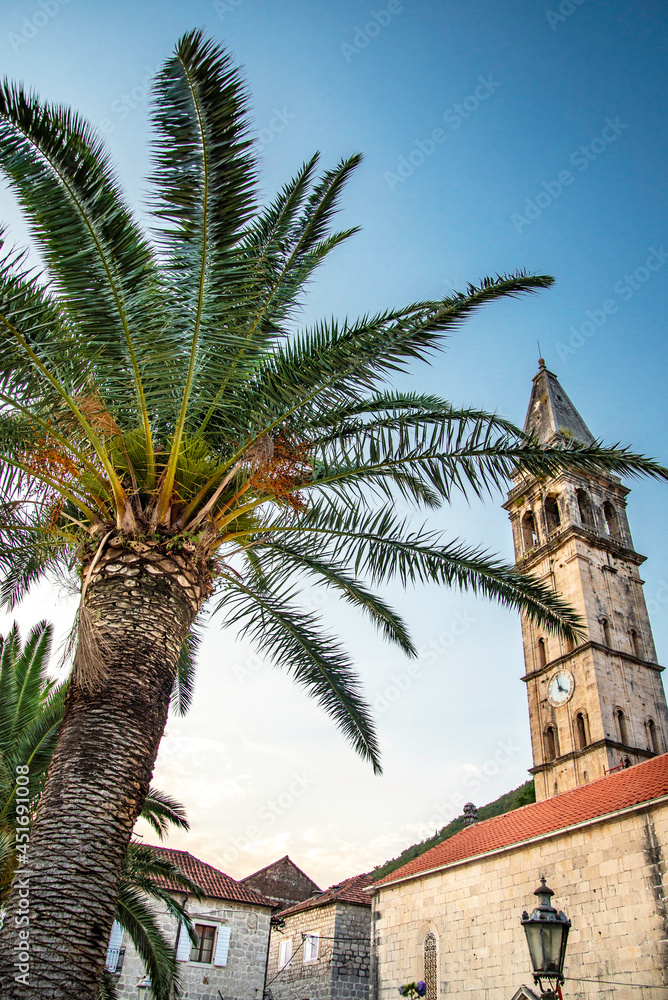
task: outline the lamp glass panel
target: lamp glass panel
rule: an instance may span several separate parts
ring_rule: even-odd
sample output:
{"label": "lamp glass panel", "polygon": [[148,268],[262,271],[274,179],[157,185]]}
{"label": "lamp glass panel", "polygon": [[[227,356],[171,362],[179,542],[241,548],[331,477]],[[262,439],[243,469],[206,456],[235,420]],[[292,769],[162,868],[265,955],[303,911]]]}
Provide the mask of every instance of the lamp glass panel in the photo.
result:
{"label": "lamp glass panel", "polygon": [[524,926],[531,959],[534,972],[538,972],[544,969],[544,958],[542,929],[540,924],[536,923],[527,923]]}

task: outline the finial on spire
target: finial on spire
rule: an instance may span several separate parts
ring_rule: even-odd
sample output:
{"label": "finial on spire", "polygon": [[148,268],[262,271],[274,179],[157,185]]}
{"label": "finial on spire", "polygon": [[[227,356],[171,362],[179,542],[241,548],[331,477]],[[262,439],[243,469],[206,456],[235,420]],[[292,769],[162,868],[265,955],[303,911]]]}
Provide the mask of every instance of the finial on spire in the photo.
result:
{"label": "finial on spire", "polygon": [[538,359],[539,369],[541,370],[546,368],[546,364],[542,354],[539,340],[537,340],[539,358]]}

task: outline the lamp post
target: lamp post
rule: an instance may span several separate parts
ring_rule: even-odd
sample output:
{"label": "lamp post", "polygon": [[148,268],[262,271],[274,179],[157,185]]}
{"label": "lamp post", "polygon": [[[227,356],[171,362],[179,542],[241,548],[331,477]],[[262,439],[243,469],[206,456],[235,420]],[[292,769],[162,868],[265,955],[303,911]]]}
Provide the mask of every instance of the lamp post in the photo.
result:
{"label": "lamp post", "polygon": [[[541,876],[541,884],[534,893],[540,900],[530,916],[524,910],[521,921],[526,936],[534,972],[534,981],[538,986],[544,999],[551,1000],[560,994],[560,986],[564,981],[563,970],[567,940],[571,922],[564,913],[555,909],[550,901],[554,893],[546,884],[545,878]],[[547,980],[548,988],[544,989],[541,980]]]}
{"label": "lamp post", "polygon": [[137,992],[138,1000],[152,1000],[153,996],[152,986],[150,977],[147,975],[137,985]]}

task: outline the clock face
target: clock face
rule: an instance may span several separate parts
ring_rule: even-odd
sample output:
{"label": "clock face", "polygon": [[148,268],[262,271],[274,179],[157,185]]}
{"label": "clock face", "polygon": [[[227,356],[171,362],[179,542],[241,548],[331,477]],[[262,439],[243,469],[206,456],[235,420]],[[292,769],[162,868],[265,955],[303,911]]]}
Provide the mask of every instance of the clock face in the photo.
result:
{"label": "clock face", "polygon": [[547,695],[549,703],[556,707],[563,705],[572,697],[575,685],[574,677],[570,671],[562,669],[553,674],[548,682]]}

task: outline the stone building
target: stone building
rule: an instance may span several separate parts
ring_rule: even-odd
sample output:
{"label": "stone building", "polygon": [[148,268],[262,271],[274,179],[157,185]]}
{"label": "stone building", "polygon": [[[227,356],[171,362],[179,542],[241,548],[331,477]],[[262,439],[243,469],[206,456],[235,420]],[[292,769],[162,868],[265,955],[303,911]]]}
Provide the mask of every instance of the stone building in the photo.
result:
{"label": "stone building", "polygon": [[[522,618],[522,630],[537,802],[466,828],[372,886],[372,1000],[389,1000],[406,981],[426,979],[428,1000],[446,996],[476,996],[476,1000],[510,1000],[531,977],[529,955],[520,921],[522,911],[533,907],[533,893],[542,874],[555,892],[555,904],[573,920],[565,966],[567,996],[586,998],[615,993],[615,1000],[633,1000],[641,983],[652,1000],[664,996],[668,983],[668,918],[666,877],[668,822],[668,713],[638,569],[644,558],[634,550],[626,516],[627,490],[615,476],[559,474],[551,478],[518,477],[505,505],[510,516],[518,568],[552,585],[580,614],[587,632],[574,648]],[[546,444],[593,441],[593,437],[556,378],[541,360],[524,426]]]}
{"label": "stone building", "polygon": [[[504,506],[510,515],[517,567],[548,583],[577,610],[586,623],[587,639],[574,648],[553,634],[548,634],[523,616],[522,626],[533,757],[537,800],[604,776],[613,768],[635,763],[668,749],[668,711],[638,568],[646,558],[635,552],[626,515],[627,489],[616,476],[560,474],[548,480],[526,475],[517,480]],[[535,378],[525,425],[543,444],[554,445],[567,441],[593,444],[593,437],[557,379],[542,363]]]}
{"label": "stone building", "polygon": [[370,899],[364,889],[372,883],[372,877],[366,874],[351,878],[283,911],[274,919],[271,934],[267,972],[266,995],[274,1000],[363,1000],[368,999],[370,958]]}
{"label": "stone building", "polygon": [[663,997],[668,983],[667,845],[668,841],[668,754],[660,756],[575,789],[471,826],[386,877],[374,887],[372,1000],[395,1000],[398,985],[424,978],[428,985],[427,1000],[443,997],[470,997],[479,1000],[511,1000],[521,983],[531,983],[531,965],[520,916],[535,905],[533,893],[542,874],[555,894],[553,904],[573,921],[566,954],[564,994],[569,998],[636,999],[639,993],[631,984],[656,986],[644,994],[653,1000]]}
{"label": "stone building", "polygon": [[240,880],[241,884],[245,885],[271,900],[277,907],[275,913],[305,900],[322,891],[312,879],[310,879],[287,855],[255,873]]}
{"label": "stone building", "polygon": [[[205,895],[202,901],[187,897],[181,889],[175,888],[174,897],[185,904],[199,936],[199,946],[193,946],[188,936],[173,917],[164,910],[159,919],[161,929],[174,944],[177,961],[181,964],[182,1000],[218,1000],[221,995],[227,1000],[262,1000],[273,902],[257,892],[183,851],[152,847],[155,851],[179,866],[189,878],[204,890]],[[145,977],[145,970],[127,935],[115,923],[107,957],[107,967],[117,972],[117,991],[119,1000],[137,1000],[137,984]]]}

